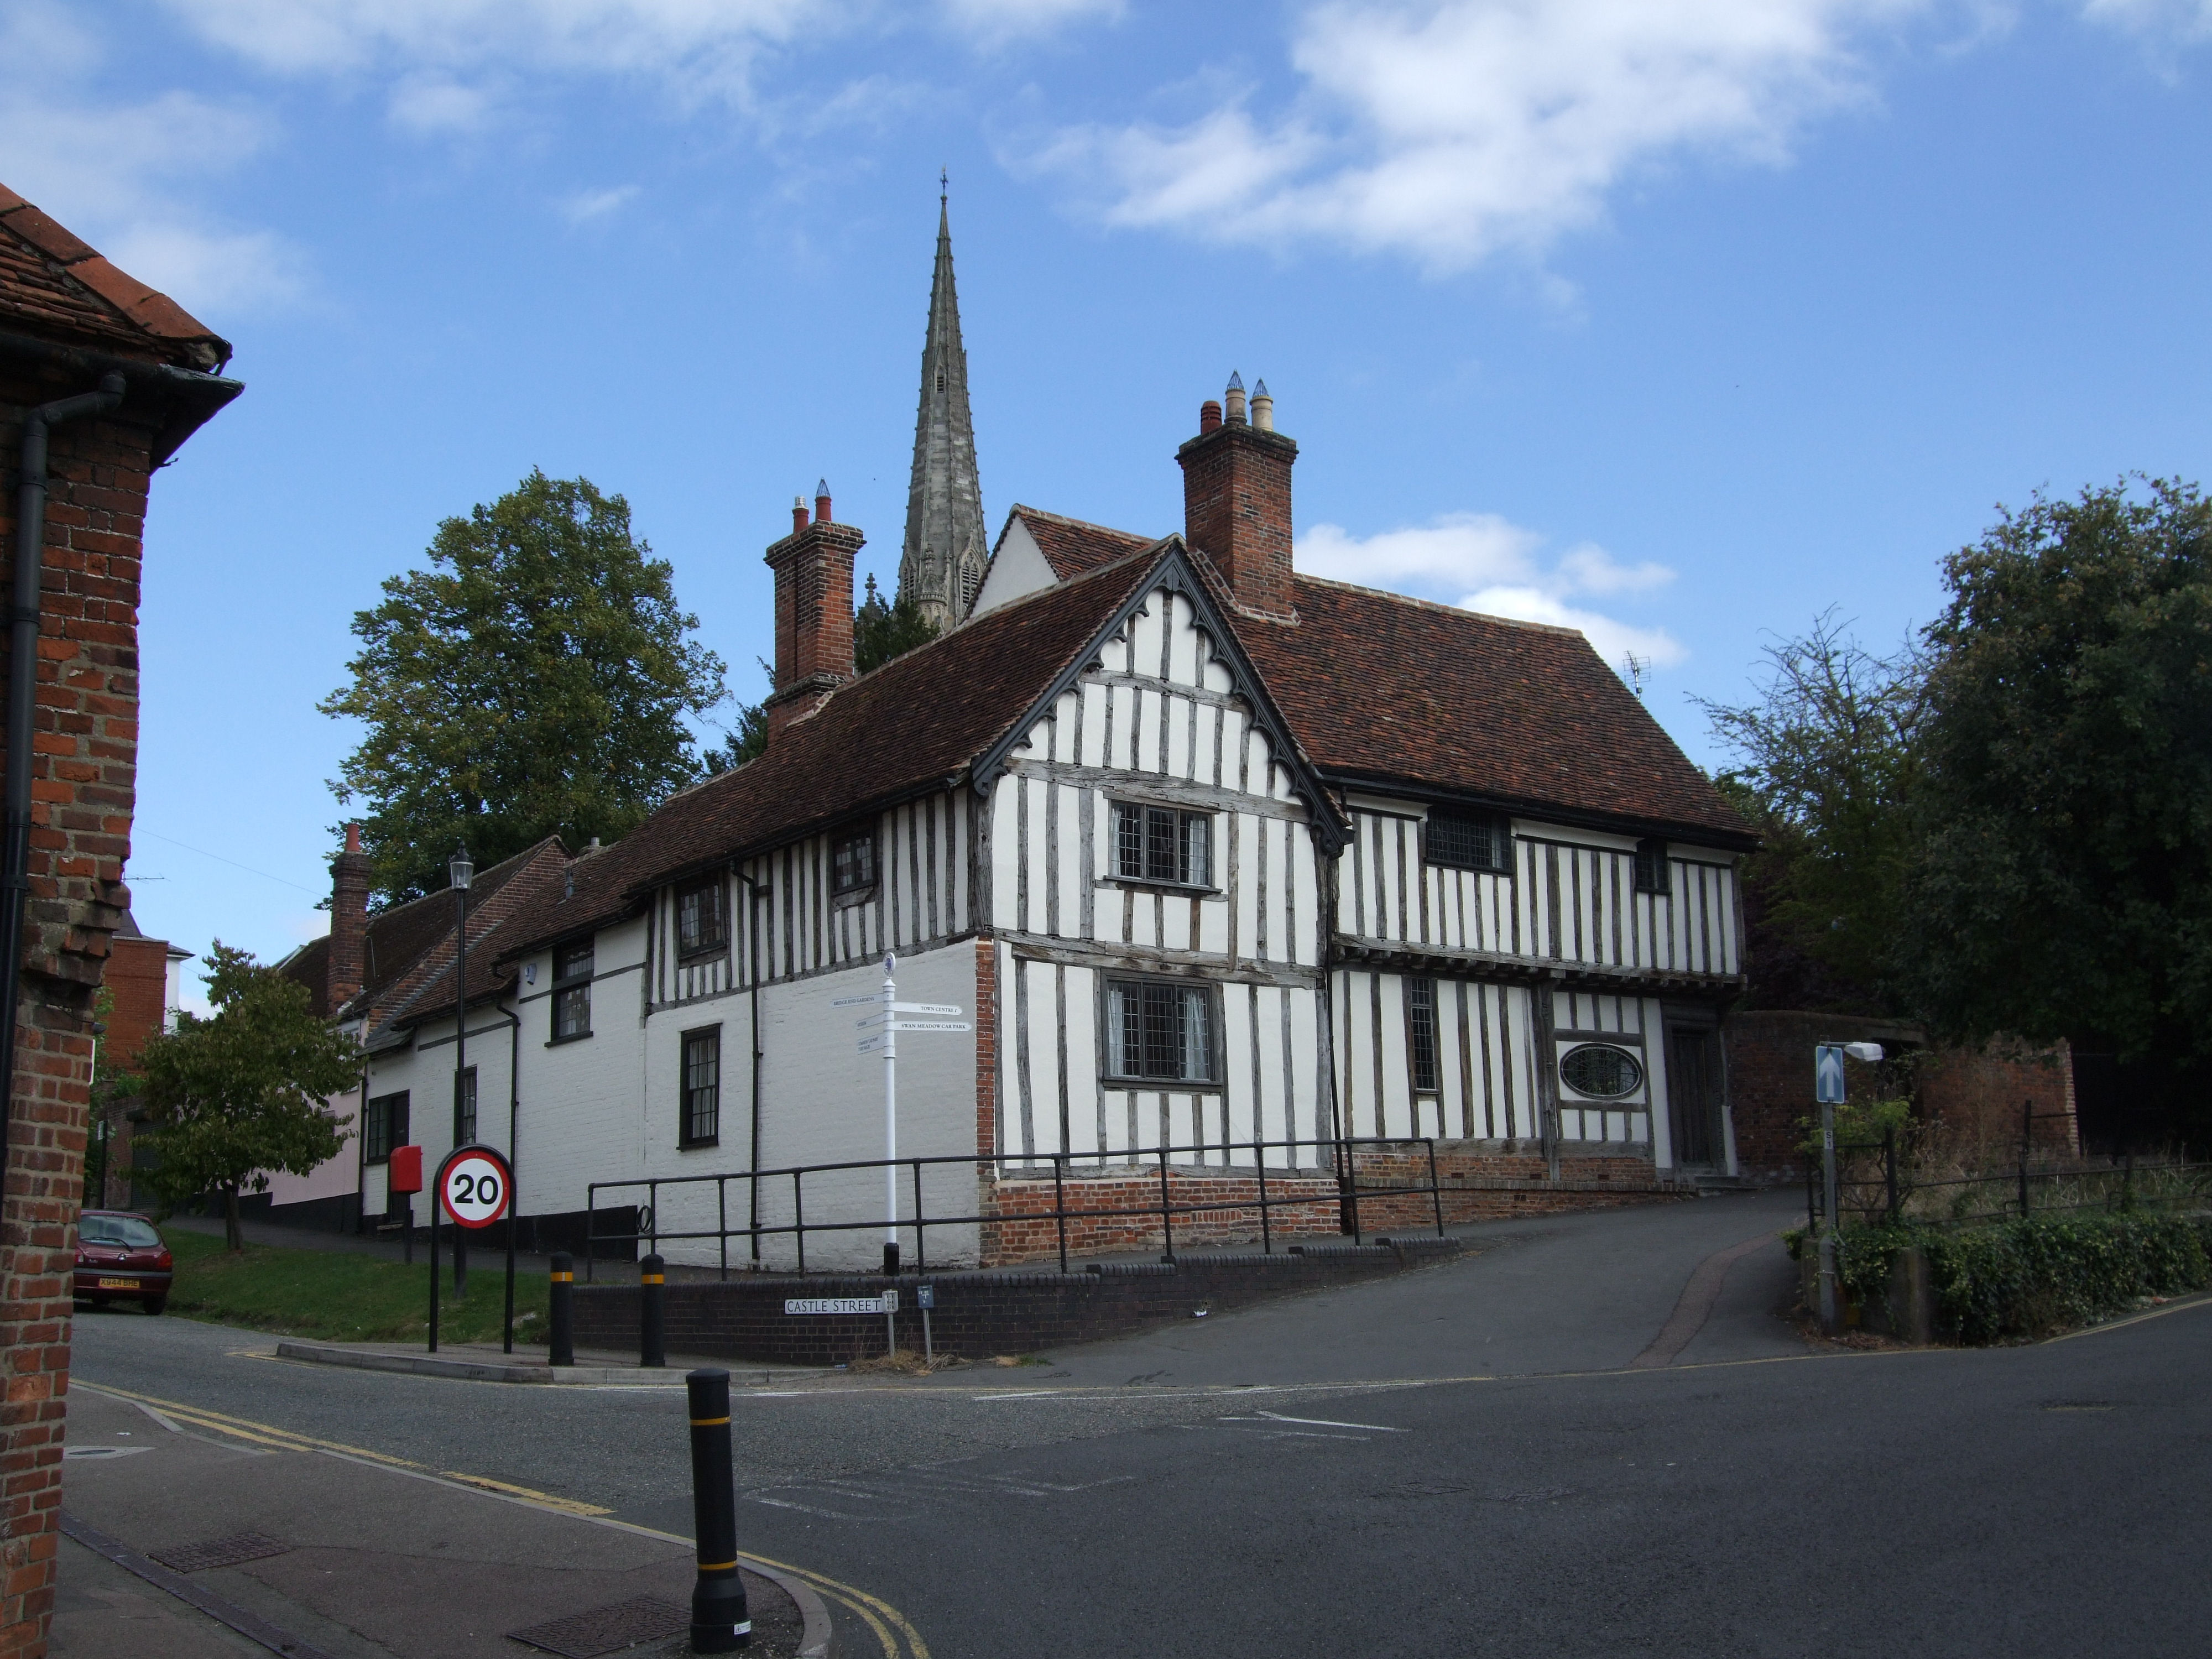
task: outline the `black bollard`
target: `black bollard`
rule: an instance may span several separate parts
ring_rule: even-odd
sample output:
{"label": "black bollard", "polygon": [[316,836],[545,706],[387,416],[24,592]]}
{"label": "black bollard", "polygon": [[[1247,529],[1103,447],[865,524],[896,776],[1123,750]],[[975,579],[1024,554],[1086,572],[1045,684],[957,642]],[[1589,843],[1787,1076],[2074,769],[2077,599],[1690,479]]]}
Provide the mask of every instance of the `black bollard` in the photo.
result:
{"label": "black bollard", "polygon": [[549,1364],[555,1366],[574,1366],[574,1285],[573,1257],[566,1251],[553,1252],[550,1261],[549,1328]]}
{"label": "black bollard", "polygon": [[687,1374],[696,1541],[696,1577],[691,1606],[690,1647],[696,1654],[726,1653],[749,1646],[750,1629],[748,1605],[737,1559],[728,1372],[716,1368],[702,1368]]}
{"label": "black bollard", "polygon": [[664,1281],[665,1263],[658,1253],[644,1256],[640,1264],[640,1364],[646,1368],[659,1368],[665,1366]]}

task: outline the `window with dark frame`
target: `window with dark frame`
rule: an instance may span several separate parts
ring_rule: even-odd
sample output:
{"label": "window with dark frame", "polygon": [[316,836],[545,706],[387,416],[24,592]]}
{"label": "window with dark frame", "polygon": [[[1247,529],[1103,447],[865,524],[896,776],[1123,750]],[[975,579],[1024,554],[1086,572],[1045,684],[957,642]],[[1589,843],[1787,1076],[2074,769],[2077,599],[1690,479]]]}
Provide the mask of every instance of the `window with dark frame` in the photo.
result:
{"label": "window with dark frame", "polygon": [[1635,890],[1666,896],[1670,890],[1668,851],[1668,843],[1662,838],[1647,838],[1638,842],[1634,853]]}
{"label": "window with dark frame", "polygon": [[1511,831],[1508,821],[1501,815],[1452,811],[1431,811],[1425,822],[1423,838],[1425,860],[1432,865],[1493,873],[1511,873]]}
{"label": "window with dark frame", "polygon": [[679,953],[687,956],[718,951],[726,944],[724,883],[717,874],[696,881],[678,889],[677,901]]}
{"label": "window with dark frame", "polygon": [[462,1070],[456,1080],[456,1097],[454,1118],[454,1145],[459,1146],[475,1143],[477,1133],[477,1069],[472,1066]]}
{"label": "window with dark frame", "polygon": [[833,892],[839,896],[872,888],[876,883],[875,836],[872,828],[847,835],[834,840],[832,846]]}
{"label": "window with dark frame", "polygon": [[690,1148],[715,1144],[719,1138],[720,1027],[684,1033],[682,1039],[682,1103],[681,1145]]}
{"label": "window with dark frame", "polygon": [[408,1144],[410,1095],[405,1091],[371,1098],[366,1104],[363,1128],[364,1156],[368,1164],[386,1163],[394,1147]]}
{"label": "window with dark frame", "polygon": [[589,940],[558,948],[554,954],[555,973],[553,989],[553,1042],[590,1036],[590,984],[593,969],[594,945]]}
{"label": "window with dark frame", "polygon": [[1128,803],[1115,804],[1115,869],[1120,878],[1205,888],[1211,888],[1211,814]]}
{"label": "window with dark frame", "polygon": [[1418,1093],[1438,1092],[1438,1042],[1436,980],[1426,977],[1412,977],[1407,981],[1407,1010],[1413,1090]]}
{"label": "window with dark frame", "polygon": [[1211,988],[1150,980],[1113,980],[1107,982],[1106,1064],[1109,1074],[1117,1079],[1209,1084],[1217,1081],[1212,1036],[1216,1025]]}

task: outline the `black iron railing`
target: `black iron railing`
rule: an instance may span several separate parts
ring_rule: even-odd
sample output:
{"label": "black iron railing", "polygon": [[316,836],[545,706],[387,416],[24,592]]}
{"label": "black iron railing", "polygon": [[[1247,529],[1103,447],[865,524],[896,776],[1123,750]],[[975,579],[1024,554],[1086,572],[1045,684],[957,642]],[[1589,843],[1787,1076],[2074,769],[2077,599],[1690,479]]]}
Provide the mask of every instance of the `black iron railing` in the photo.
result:
{"label": "black iron railing", "polygon": [[[1259,1140],[1162,1146],[1119,1153],[963,1154],[839,1162],[747,1171],[590,1182],[587,1190],[586,1264],[588,1280],[599,1244],[646,1244],[657,1254],[664,1243],[711,1240],[718,1245],[720,1274],[729,1275],[731,1240],[744,1241],[756,1264],[763,1239],[788,1235],[795,1239],[798,1272],[805,1273],[807,1235],[881,1230],[891,1224],[880,1212],[860,1219],[805,1220],[805,1186],[810,1176],[891,1169],[911,1173],[910,1212],[897,1218],[897,1229],[915,1234],[916,1271],[927,1269],[926,1236],[931,1227],[1054,1223],[1060,1271],[1067,1271],[1069,1224],[1157,1217],[1166,1256],[1174,1259],[1176,1218],[1257,1209],[1264,1251],[1272,1254],[1276,1212],[1335,1206],[1340,1230],[1364,1242],[1361,1202],[1426,1194],[1438,1237],[1445,1231],[1434,1139],[1368,1137],[1331,1141]],[[924,1169],[961,1165],[996,1170],[1002,1180],[1053,1182],[1052,1209],[978,1210],[972,1213],[927,1213]],[[1093,1176],[1120,1180],[1157,1168],[1158,1199],[1135,1205],[1069,1204]],[[1417,1149],[1425,1182],[1377,1185],[1358,1169],[1361,1148]],[[714,1226],[664,1229],[660,1224],[663,1194],[708,1186],[714,1189]],[[1254,1179],[1254,1194],[1206,1200],[1177,1199],[1171,1186],[1174,1175],[1202,1179]],[[1331,1159],[1328,1164],[1269,1169],[1264,1153],[1273,1149],[1311,1150]],[[789,1182],[790,1221],[762,1219],[762,1190]],[[631,1211],[630,1231],[599,1231],[602,1194],[632,1195],[604,1212],[611,1218]],[[1218,1158],[1250,1152],[1252,1165],[1172,1162],[1180,1155]],[[744,1219],[731,1224],[731,1187],[741,1188]],[[1283,1182],[1331,1182],[1326,1192],[1285,1191]]]}

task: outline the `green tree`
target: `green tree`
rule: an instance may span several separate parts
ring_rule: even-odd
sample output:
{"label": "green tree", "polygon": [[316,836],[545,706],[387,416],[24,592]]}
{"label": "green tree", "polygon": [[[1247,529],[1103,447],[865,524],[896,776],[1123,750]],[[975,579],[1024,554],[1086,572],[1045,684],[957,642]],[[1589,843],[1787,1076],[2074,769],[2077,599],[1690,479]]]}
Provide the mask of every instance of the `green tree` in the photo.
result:
{"label": "green tree", "polygon": [[628,502],[582,480],[553,480],[535,470],[512,492],[441,525],[428,550],[430,567],[386,580],[380,605],[356,614],[352,629],[363,647],[349,665],[352,682],[318,704],[324,714],[361,720],[368,729],[331,787],[340,801],[365,800],[364,846],[376,860],[380,893],[398,902],[446,885],[445,864],[455,841],[465,840],[480,866],[492,864],[554,833],[573,844],[624,835],[670,793],[701,775],[685,716],[702,714],[723,697],[723,662],[690,638],[698,621],[678,606],[669,567],[632,534]]}
{"label": "green tree", "polygon": [[222,1195],[228,1247],[243,1249],[239,1218],[240,1193],[264,1191],[270,1170],[303,1176],[336,1155],[349,1135],[324,1105],[328,1097],[357,1085],[363,1058],[359,1042],[318,1017],[307,987],[217,941],[205,977],[214,1012],[208,1018],[179,1012],[175,1030],[150,1035],[137,1060],[138,1095],[147,1114],[137,1143],[154,1157],[137,1170],[170,1208],[211,1190]]}
{"label": "green tree", "polygon": [[1896,957],[1899,981],[1917,1012],[1944,1032],[1972,1039],[2002,1032],[2113,1051],[2178,1075],[2185,1062],[2212,1054],[2212,507],[2191,483],[2150,480],[2084,490],[2076,501],[2037,499],[1946,561],[1950,604],[1926,634],[1931,655],[1915,805],[1918,842],[1904,884]]}
{"label": "green tree", "polygon": [[1923,653],[1910,646],[1887,658],[1870,653],[1850,637],[1832,608],[1816,617],[1807,634],[1767,647],[1753,701],[1731,706],[1698,699],[1717,741],[1734,752],[1740,764],[1716,780],[1760,833],[1764,845],[1746,865],[1746,915],[1753,1005],[1872,1012],[1882,1006],[1887,954],[1896,931],[1900,886],[1914,842],[1910,803],[1917,772],[1917,745],[1925,704]]}
{"label": "green tree", "polygon": [[854,650],[856,671],[863,675],[939,637],[938,625],[923,617],[913,600],[902,591],[894,604],[886,605],[878,593],[873,575],[867,578],[866,598],[855,613]]}

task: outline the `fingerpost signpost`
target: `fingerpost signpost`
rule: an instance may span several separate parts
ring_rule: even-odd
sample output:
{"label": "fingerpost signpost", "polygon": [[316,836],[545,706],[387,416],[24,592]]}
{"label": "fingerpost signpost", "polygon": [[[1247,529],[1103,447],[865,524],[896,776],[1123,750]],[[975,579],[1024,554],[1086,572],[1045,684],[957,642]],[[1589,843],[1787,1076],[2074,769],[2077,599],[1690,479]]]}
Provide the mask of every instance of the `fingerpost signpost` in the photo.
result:
{"label": "fingerpost signpost", "polygon": [[[884,961],[884,977],[878,996],[837,999],[833,1007],[877,1006],[879,1012],[856,1021],[857,1028],[872,1033],[858,1040],[859,1053],[881,1052],[884,1063],[886,1226],[884,1249],[884,1273],[896,1278],[899,1271],[896,1113],[896,1037],[902,1032],[967,1032],[973,1029],[970,1022],[941,1018],[962,1014],[965,1010],[957,1006],[899,1002],[896,998],[896,954],[887,954]],[[895,1352],[895,1303],[885,1308],[890,1352]]]}

